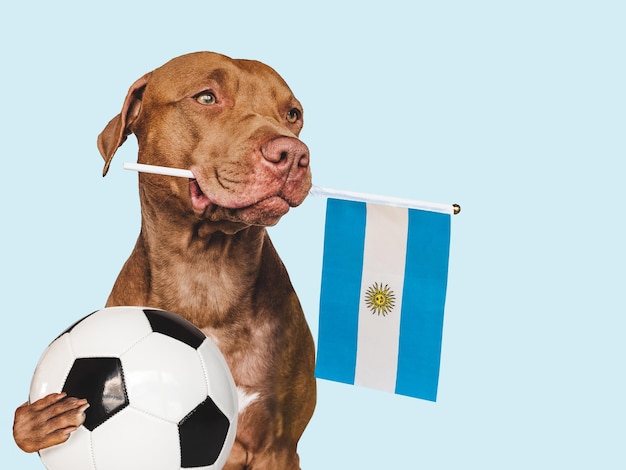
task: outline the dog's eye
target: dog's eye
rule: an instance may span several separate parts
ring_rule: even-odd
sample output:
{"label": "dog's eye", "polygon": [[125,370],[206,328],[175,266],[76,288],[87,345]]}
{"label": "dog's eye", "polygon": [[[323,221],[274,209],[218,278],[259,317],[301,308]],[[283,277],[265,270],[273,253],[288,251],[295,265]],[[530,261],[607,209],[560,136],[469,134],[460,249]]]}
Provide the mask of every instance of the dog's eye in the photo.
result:
{"label": "dog's eye", "polygon": [[298,121],[301,117],[302,114],[300,110],[296,108],[292,108],[287,114],[286,120],[290,123],[294,123]]}
{"label": "dog's eye", "polygon": [[198,103],[205,105],[212,105],[216,103],[216,98],[213,92],[205,91],[203,91],[194,97]]}

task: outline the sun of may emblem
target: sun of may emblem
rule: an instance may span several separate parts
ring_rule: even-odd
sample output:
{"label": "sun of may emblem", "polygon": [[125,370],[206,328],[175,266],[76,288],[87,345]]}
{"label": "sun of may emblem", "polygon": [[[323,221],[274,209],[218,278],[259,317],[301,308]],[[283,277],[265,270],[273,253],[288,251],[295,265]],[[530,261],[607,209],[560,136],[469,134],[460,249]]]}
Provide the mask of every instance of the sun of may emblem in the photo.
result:
{"label": "sun of may emblem", "polygon": [[366,306],[371,310],[372,314],[382,315],[385,316],[391,312],[395,305],[395,296],[393,292],[386,283],[383,287],[383,285],[376,282],[376,283],[368,288],[365,295]]}

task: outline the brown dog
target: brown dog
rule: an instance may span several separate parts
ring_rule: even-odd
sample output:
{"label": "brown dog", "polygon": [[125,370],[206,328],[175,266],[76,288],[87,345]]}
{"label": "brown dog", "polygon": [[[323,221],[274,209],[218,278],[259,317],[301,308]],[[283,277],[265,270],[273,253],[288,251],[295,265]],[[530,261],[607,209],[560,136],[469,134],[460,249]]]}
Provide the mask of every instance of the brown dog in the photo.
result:
{"label": "brown dog", "polygon": [[[315,408],[314,349],[312,337],[287,273],[271,243],[265,227],[276,224],[282,215],[305,199],[311,184],[308,147],[297,138],[303,124],[301,106],[277,72],[256,61],[235,60],[213,53],[203,52],[178,57],[139,79],[131,86],[120,114],[112,119],[98,138],[98,147],[105,161],[104,175],[114,154],[131,132],[138,138],[140,163],[190,169],[196,177],[192,180],[146,174],[138,175],[143,224],[134,250],[124,266],[106,304],[150,306],[176,312],[196,324],[219,346],[229,365],[239,391],[240,408],[237,438],[225,469],[299,469],[297,444]],[[82,422],[85,402],[55,395],[17,409],[14,432],[19,447],[32,451],[61,442]]]}

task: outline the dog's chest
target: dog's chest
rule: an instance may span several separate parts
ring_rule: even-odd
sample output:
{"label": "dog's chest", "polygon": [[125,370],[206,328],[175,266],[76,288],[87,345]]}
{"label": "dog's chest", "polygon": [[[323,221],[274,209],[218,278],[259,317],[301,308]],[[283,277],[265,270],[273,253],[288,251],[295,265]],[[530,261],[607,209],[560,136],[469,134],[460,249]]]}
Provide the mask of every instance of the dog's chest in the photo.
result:
{"label": "dog's chest", "polygon": [[[160,302],[175,306],[182,312],[200,312],[206,321],[218,317],[230,311],[237,305],[242,305],[247,296],[245,276],[237,275],[236,270],[223,260],[218,263],[205,262],[200,258],[187,257],[168,264],[166,269],[158,270],[154,275],[153,284],[153,292]],[[206,324],[199,318],[193,318],[194,323],[202,326]]]}
{"label": "dog's chest", "polygon": [[242,325],[239,321],[231,325],[222,326],[218,328],[205,327],[201,330],[217,345],[228,363],[236,382],[252,386],[267,378],[276,352],[273,343],[275,336],[274,325],[250,320],[247,325]]}

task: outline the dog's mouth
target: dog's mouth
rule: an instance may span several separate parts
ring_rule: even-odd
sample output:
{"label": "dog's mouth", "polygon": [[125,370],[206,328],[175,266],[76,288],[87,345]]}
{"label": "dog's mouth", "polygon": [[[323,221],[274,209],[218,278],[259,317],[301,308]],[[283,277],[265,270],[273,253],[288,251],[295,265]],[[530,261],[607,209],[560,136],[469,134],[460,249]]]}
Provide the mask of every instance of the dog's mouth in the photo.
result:
{"label": "dog's mouth", "polygon": [[241,200],[233,200],[221,202],[217,197],[210,197],[204,192],[196,179],[190,179],[189,183],[191,202],[193,209],[196,213],[205,217],[213,216],[254,225],[263,225],[270,226],[276,224],[280,218],[288,212],[290,208],[299,205],[302,201],[291,201],[280,192],[255,198],[246,197]]}
{"label": "dog's mouth", "polygon": [[201,213],[205,211],[212,203],[208,196],[203,192],[198,183],[196,179],[190,179],[189,183],[191,199],[192,206],[194,210]]}

